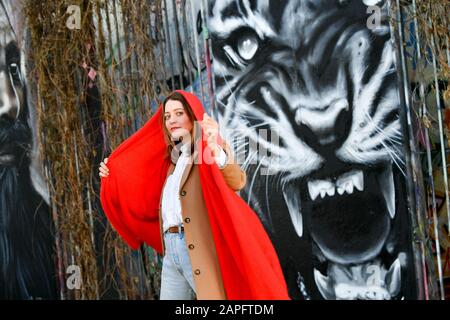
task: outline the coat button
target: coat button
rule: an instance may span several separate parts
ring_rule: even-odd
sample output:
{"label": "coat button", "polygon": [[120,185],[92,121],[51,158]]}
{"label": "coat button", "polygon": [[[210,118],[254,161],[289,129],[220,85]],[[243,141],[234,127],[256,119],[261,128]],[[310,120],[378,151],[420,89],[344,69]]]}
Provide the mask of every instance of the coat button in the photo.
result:
{"label": "coat button", "polygon": [[181,196],[185,196],[186,195],[186,191],[184,189],[181,193]]}
{"label": "coat button", "polygon": [[193,244],[189,244],[188,248],[191,250],[193,250],[195,246]]}
{"label": "coat button", "polygon": [[194,271],[195,275],[199,275],[200,274],[200,270],[198,269],[197,269]]}
{"label": "coat button", "polygon": [[190,217],[189,219],[188,217],[183,220],[187,223],[191,222],[190,221]]}

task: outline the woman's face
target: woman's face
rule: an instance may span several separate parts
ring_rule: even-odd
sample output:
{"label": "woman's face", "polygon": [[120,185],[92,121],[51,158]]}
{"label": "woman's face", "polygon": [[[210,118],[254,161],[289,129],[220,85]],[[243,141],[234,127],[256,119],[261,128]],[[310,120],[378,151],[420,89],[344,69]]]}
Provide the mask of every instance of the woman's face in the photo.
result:
{"label": "woman's face", "polygon": [[165,125],[167,129],[170,133],[173,140],[179,140],[181,136],[182,138],[190,135],[193,125],[181,102],[174,100],[168,100],[165,105],[164,115],[164,119]]}

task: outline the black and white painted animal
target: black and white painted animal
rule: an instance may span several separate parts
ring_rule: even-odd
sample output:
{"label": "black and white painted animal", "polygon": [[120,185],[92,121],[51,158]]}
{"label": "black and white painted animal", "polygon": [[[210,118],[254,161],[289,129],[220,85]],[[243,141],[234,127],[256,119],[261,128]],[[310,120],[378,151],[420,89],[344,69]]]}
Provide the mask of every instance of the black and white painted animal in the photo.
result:
{"label": "black and white painted animal", "polygon": [[48,204],[34,186],[30,174],[31,152],[33,139],[29,123],[29,114],[26,91],[26,84],[23,72],[23,62],[20,49],[6,12],[2,11],[0,15],[0,299],[57,299],[54,248],[54,232]]}
{"label": "black and white painted animal", "polygon": [[[209,30],[212,38],[217,105],[215,113],[227,139],[234,142],[236,153],[248,175],[248,184],[241,194],[258,214],[269,233],[277,250],[292,297],[310,299],[390,299],[415,298],[415,278],[412,249],[410,245],[411,231],[405,197],[404,157],[394,50],[384,1],[354,0],[209,0]],[[374,12],[378,15],[374,26],[367,22]]]}

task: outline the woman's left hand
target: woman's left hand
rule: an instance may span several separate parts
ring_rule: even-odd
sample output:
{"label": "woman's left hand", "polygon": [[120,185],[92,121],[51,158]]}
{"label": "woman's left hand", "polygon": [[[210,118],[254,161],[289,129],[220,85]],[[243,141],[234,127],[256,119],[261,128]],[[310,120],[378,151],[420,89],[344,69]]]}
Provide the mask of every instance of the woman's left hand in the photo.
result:
{"label": "woman's left hand", "polygon": [[211,150],[213,154],[214,157],[218,156],[220,151],[220,147],[217,141],[219,129],[219,126],[217,122],[212,118],[205,113],[204,112],[203,119],[200,123],[201,126],[203,131],[207,137],[207,145]]}

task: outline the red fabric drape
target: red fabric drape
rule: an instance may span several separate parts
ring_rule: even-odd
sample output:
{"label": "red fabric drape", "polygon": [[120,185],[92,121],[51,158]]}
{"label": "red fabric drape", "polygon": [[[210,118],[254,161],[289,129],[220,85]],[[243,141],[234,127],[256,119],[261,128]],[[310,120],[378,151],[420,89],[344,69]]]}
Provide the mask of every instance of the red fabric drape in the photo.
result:
{"label": "red fabric drape", "polygon": [[[199,152],[197,161],[199,168],[201,185],[219,260],[225,289],[229,299],[289,299],[283,274],[275,251],[270,240],[256,214],[226,183],[217,165],[211,165],[209,160],[199,158],[205,153]],[[101,180],[101,202],[105,213],[112,225],[127,243],[135,250],[144,242],[161,253],[162,249],[158,212],[161,193],[171,159],[164,159],[166,149],[161,118],[162,104],[149,121],[139,130],[120,145],[109,157],[107,166],[110,170],[110,176]],[[183,94],[191,107],[198,122],[203,119],[204,109],[198,98],[191,94],[183,91],[177,91]],[[197,147],[201,150],[206,150],[206,141],[202,139]]]}

